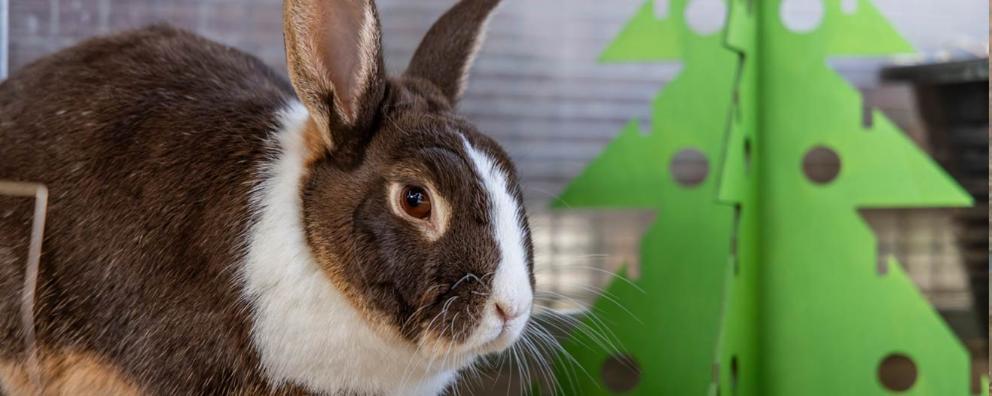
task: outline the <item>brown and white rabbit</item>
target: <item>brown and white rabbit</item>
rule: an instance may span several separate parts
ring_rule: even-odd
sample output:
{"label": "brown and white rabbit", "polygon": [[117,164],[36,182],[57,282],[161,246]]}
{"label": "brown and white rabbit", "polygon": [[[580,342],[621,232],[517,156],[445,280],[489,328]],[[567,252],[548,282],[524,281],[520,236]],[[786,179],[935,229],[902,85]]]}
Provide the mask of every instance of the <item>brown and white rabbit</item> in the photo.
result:
{"label": "brown and white rabbit", "polygon": [[498,0],[461,0],[430,29],[402,77],[384,75],[378,14],[371,0],[286,0],[283,10],[290,84],[249,55],[177,29],[159,26],[87,41],[26,66],[0,85],[0,179],[40,182],[48,186],[51,199],[41,264],[35,324],[43,390],[32,383],[19,311],[31,202],[9,198],[0,199],[0,388],[8,394],[239,394],[432,395],[445,391],[461,370],[486,354],[513,345],[529,321],[533,300],[532,243],[515,170],[502,148],[453,112],[486,22]]}

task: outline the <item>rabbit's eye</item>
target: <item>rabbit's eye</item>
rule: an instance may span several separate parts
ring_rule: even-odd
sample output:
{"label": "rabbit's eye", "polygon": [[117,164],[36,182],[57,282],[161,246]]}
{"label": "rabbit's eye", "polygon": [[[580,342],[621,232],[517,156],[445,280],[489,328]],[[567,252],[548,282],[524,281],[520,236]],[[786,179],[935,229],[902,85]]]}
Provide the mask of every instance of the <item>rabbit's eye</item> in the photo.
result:
{"label": "rabbit's eye", "polygon": [[431,202],[430,197],[427,192],[423,188],[414,186],[405,186],[400,196],[401,206],[408,215],[417,219],[425,219],[429,217],[431,213]]}

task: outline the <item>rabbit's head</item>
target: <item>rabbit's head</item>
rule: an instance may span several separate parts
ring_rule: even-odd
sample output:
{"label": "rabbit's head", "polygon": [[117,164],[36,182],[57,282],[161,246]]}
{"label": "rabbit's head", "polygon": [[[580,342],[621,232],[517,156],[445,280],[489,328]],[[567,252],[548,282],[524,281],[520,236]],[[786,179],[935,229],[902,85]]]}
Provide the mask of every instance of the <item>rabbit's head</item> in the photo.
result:
{"label": "rabbit's head", "polygon": [[499,145],[453,111],[464,88],[467,73],[482,38],[485,24],[498,0],[464,0],[457,3],[427,33],[403,76],[387,77],[384,72],[379,20],[371,0],[338,1],[290,0],[285,3],[285,33],[289,72],[294,88],[309,114],[304,133],[308,167],[303,185],[303,224],[314,258],[328,278],[374,329],[393,334],[427,357],[441,355],[466,359],[506,348],[519,338],[531,314],[533,296],[532,249],[530,235],[515,168]]}

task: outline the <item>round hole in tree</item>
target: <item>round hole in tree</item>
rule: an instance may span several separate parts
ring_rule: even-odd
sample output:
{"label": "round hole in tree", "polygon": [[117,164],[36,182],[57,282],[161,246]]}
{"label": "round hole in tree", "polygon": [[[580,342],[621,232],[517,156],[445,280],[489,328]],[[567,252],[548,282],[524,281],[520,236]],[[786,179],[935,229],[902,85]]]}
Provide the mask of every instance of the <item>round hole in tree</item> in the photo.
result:
{"label": "round hole in tree", "polygon": [[750,137],[746,137],[744,141],[744,152],[745,170],[746,174],[750,172],[752,156],[752,146]]}
{"label": "round hole in tree", "polygon": [[670,169],[673,179],[680,185],[687,187],[695,186],[701,183],[707,178],[709,171],[709,164],[705,155],[700,150],[689,148],[680,151],[674,156],[670,164]]}
{"label": "round hole in tree", "polygon": [[817,146],[807,151],[803,158],[802,165],[803,172],[810,181],[819,184],[826,184],[834,180],[840,172],[841,166],[841,160],[837,153],[833,150],[824,146]]}
{"label": "round hole in tree", "polygon": [[916,366],[912,359],[905,355],[900,353],[894,353],[888,355],[880,361],[878,368],[878,378],[883,387],[888,390],[893,391],[900,392],[908,390],[915,384],[918,375],[918,371]]}
{"label": "round hole in tree", "polygon": [[815,30],[822,22],[824,11],[822,0],[782,0],[779,11],[781,20],[784,26],[792,32],[801,33],[806,33]]}
{"label": "round hole in tree", "polygon": [[731,357],[730,367],[731,381],[731,388],[736,390],[739,382],[739,370],[738,359],[736,355]]}
{"label": "round hole in tree", "polygon": [[618,393],[625,392],[632,390],[637,386],[640,380],[641,370],[637,361],[631,355],[625,354],[610,355],[603,364],[601,369],[601,373],[602,380],[608,390]]}
{"label": "round hole in tree", "polygon": [[669,0],[656,0],[653,7],[654,15],[656,19],[663,20],[668,18],[669,14],[670,7]]}
{"label": "round hole in tree", "polygon": [[684,15],[686,22],[692,31],[699,35],[704,36],[710,35],[718,32],[723,29],[727,15],[727,6],[723,0],[691,0],[686,8]]}

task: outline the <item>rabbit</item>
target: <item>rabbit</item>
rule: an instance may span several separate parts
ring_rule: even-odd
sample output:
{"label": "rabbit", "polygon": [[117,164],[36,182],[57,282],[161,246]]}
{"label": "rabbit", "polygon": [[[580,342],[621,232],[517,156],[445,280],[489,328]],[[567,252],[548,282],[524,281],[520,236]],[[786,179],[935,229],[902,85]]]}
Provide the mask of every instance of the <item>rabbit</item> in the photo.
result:
{"label": "rabbit", "polygon": [[[372,0],[286,0],[282,8],[289,82],[252,56],[164,24],[92,39],[24,66],[0,85],[0,179],[44,183],[51,196],[39,274],[34,324],[36,341],[26,343],[19,315],[31,201],[0,197],[0,389],[8,394],[214,395],[218,394],[437,395],[452,387],[463,369],[515,344],[530,321],[534,298],[533,247],[516,168],[502,147],[454,111],[496,0],[460,0],[430,28],[402,76],[385,76],[378,13]],[[33,349],[39,355],[35,365],[26,358]]]}

